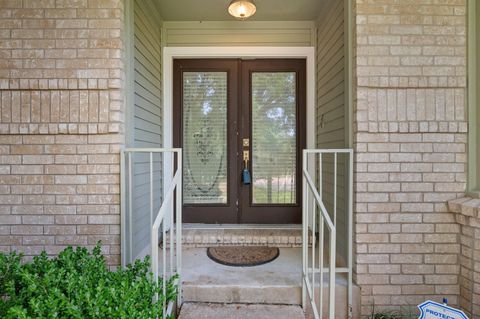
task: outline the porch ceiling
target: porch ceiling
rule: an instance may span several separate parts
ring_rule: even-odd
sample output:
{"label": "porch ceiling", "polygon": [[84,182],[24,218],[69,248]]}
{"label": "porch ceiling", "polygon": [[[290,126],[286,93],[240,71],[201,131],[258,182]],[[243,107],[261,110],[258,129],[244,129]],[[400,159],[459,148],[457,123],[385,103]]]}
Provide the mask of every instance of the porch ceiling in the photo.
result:
{"label": "porch ceiling", "polygon": [[[162,17],[166,21],[222,21],[235,20],[227,13],[227,8],[231,0],[157,0]],[[248,20],[262,21],[289,21],[316,20],[327,3],[335,0],[254,0],[257,7],[257,13]]]}

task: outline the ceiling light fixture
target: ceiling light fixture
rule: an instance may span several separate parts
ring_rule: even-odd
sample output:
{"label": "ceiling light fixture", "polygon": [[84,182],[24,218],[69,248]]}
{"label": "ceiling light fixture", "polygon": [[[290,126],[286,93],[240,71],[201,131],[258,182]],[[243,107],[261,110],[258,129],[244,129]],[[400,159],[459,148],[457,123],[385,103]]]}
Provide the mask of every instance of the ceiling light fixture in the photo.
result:
{"label": "ceiling light fixture", "polygon": [[238,19],[243,20],[245,20],[255,14],[256,10],[256,7],[252,0],[232,0],[228,8],[228,12],[233,16]]}

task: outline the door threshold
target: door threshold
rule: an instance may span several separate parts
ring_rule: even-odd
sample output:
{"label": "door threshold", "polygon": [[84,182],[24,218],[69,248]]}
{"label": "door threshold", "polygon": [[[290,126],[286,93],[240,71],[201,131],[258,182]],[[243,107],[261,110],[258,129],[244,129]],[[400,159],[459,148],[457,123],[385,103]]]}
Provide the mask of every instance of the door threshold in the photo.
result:
{"label": "door threshold", "polygon": [[249,229],[255,230],[259,229],[274,230],[298,230],[302,229],[302,224],[212,224],[190,223],[185,223],[182,225],[184,229],[199,230],[211,230],[230,229],[237,230],[235,229],[247,230],[251,230]]}

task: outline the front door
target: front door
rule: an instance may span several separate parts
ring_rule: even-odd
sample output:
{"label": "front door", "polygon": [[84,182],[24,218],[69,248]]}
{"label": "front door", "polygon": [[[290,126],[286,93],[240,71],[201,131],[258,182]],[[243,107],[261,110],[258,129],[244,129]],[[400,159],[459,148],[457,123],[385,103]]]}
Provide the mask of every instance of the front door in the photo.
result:
{"label": "front door", "polygon": [[255,223],[274,224],[301,223],[301,150],[305,148],[305,130],[306,80],[305,59],[258,59],[250,60],[228,59],[179,59],[174,61],[174,146],[183,148],[183,221],[194,223]]}

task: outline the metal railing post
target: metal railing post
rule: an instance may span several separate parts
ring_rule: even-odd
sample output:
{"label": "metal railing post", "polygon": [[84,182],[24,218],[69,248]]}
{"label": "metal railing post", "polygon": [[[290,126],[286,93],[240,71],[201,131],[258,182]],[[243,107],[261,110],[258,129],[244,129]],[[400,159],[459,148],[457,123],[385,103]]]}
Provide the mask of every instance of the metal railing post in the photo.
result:
{"label": "metal railing post", "polygon": [[153,222],[153,152],[150,152],[149,155],[149,170],[150,190],[149,202],[150,209],[150,229],[152,232]]}
{"label": "metal railing post", "polygon": [[121,200],[120,198],[121,212],[121,226],[120,224],[121,229],[120,233],[121,241],[121,266],[125,268],[127,264],[126,249],[127,249],[126,242],[126,183],[126,177],[125,173],[126,169],[125,164],[125,151],[122,149],[120,152],[120,179],[121,177],[120,188],[121,188],[120,192]]}
{"label": "metal railing post", "polygon": [[[155,282],[158,283],[158,275],[159,277],[158,270],[158,228],[155,222],[152,227],[151,236],[151,265],[153,276]],[[155,302],[158,301],[158,294],[156,294],[155,297]]]}
{"label": "metal railing post", "polygon": [[[322,319],[323,317],[323,313],[322,309],[323,305],[323,299],[324,277],[323,269],[324,265],[324,234],[325,222],[324,218],[321,213],[319,216],[319,268],[320,272],[319,285],[319,306],[320,304],[319,318]],[[323,196],[323,155],[321,152],[319,155],[319,196],[321,200]]]}
{"label": "metal railing post", "polygon": [[335,294],[336,264],[335,265],[336,259],[336,231],[335,227],[330,230],[330,264],[329,271],[330,275],[329,280],[329,319],[335,319]]}
{"label": "metal railing post", "polygon": [[[162,249],[162,291],[166,296],[166,283],[167,279],[166,272],[167,265],[166,264],[166,236],[165,217],[163,217],[162,232],[162,242],[163,240]],[[163,305],[162,318],[165,319],[166,317],[166,298],[163,298]]]}
{"label": "metal railing post", "polygon": [[[308,198],[307,193],[307,185],[305,176],[302,174],[302,228],[302,308],[306,309],[307,290],[306,285],[306,280],[308,280],[308,262],[307,258],[308,242],[308,213],[306,207],[307,202]],[[302,165],[303,169],[307,167],[307,154],[305,150],[303,152]]]}
{"label": "metal railing post", "polygon": [[[182,200],[183,196],[183,162],[182,151],[180,148],[177,152],[177,172],[180,177],[178,181],[176,195],[176,208],[177,212],[176,217],[176,242],[177,244],[176,249],[177,263],[177,267],[176,272],[180,278],[182,271],[182,215],[182,208],[183,204]],[[178,286],[178,294],[177,301],[179,307],[182,303],[182,283],[179,279]]]}
{"label": "metal railing post", "polygon": [[[323,296],[324,274],[323,270],[324,266],[324,249],[323,251],[324,243],[324,234],[325,222],[323,216],[324,215],[320,215],[320,219],[319,240],[319,246],[321,251],[319,255],[320,260],[319,263],[320,274],[319,295],[319,303],[322,307],[323,303]],[[323,313],[321,310],[319,315],[320,319],[323,317]]]}
{"label": "metal railing post", "polygon": [[133,209],[132,190],[132,156],[131,152],[128,152],[128,201],[129,205],[128,216],[128,233],[129,241],[128,254],[128,258],[127,262],[131,263],[132,261],[133,263],[133,220],[132,213]]}
{"label": "metal railing post", "polygon": [[348,283],[347,281],[348,289],[348,294],[347,298],[348,302],[348,310],[347,308],[349,318],[353,318],[353,295],[352,291],[353,279],[353,151],[349,149],[349,153],[348,186],[348,231],[348,253],[347,251],[348,257],[347,263],[348,271]]}

